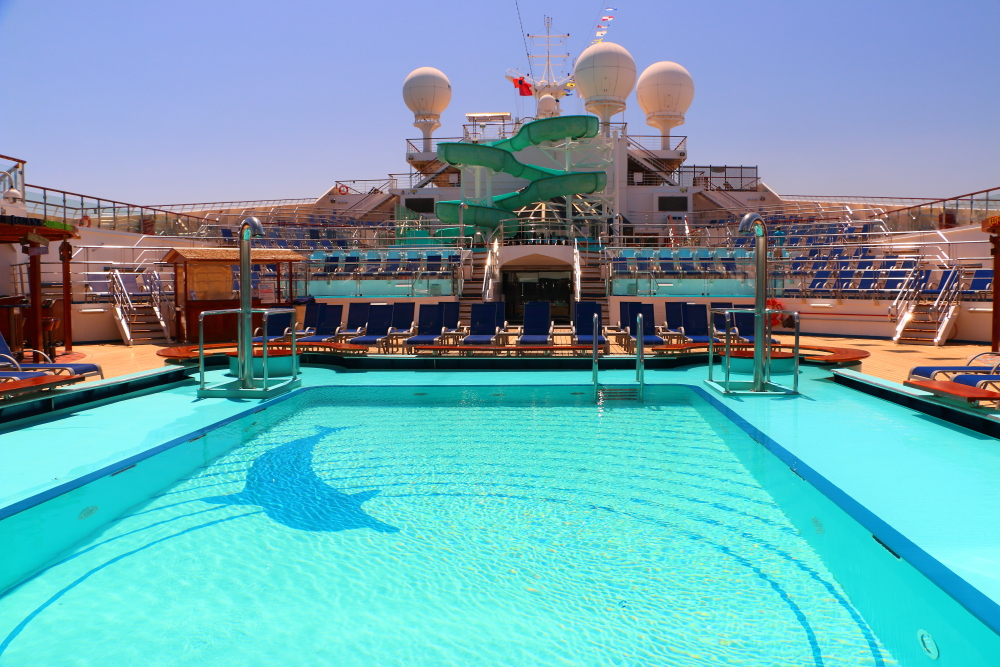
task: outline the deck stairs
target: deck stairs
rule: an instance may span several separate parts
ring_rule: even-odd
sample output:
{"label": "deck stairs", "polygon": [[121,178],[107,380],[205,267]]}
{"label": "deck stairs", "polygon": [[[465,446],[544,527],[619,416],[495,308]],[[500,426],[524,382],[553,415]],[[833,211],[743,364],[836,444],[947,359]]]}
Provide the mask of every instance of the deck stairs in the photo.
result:
{"label": "deck stairs", "polygon": [[736,215],[742,215],[752,210],[748,205],[731,195],[727,191],[720,189],[712,189],[706,188],[697,194],[707,199],[719,208],[724,209]]}
{"label": "deck stairs", "polygon": [[610,324],[609,313],[609,305],[605,280],[602,276],[602,266],[605,261],[603,250],[597,250],[579,249],[580,275],[580,300],[600,302],[602,311],[602,325],[606,326]]}
{"label": "deck stairs", "polygon": [[929,345],[942,346],[954,330],[960,310],[959,306],[961,281],[961,271],[955,271],[949,274],[943,285],[939,286],[940,292],[933,298],[924,297],[918,288],[913,289],[914,294],[906,295],[906,285],[900,299],[906,306],[897,324],[897,329],[893,338],[894,342],[902,344]]}
{"label": "deck stairs", "polygon": [[129,276],[125,276],[118,270],[112,270],[109,275],[109,283],[114,320],[124,343],[129,346],[136,344],[156,344],[170,342],[169,325],[167,317],[169,299],[155,271],[145,271],[146,290],[140,292],[133,287],[134,283]]}
{"label": "deck stairs", "polygon": [[459,303],[459,320],[462,325],[469,325],[471,321],[471,306],[475,303],[480,303],[491,297],[496,300],[492,295],[487,295],[484,291],[484,279],[486,275],[488,252],[472,252],[472,275],[470,279],[463,280]]}

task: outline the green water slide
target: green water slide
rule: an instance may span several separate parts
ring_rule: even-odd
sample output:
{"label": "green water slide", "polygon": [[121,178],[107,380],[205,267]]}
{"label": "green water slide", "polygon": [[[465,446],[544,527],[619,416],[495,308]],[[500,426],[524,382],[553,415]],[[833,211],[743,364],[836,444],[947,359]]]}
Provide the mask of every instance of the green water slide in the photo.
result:
{"label": "green water slide", "polygon": [[[501,221],[511,219],[515,210],[537,202],[579,194],[587,194],[604,189],[607,175],[603,172],[569,172],[526,164],[517,160],[513,153],[545,141],[595,137],[599,131],[599,119],[593,116],[566,116],[534,121],[523,126],[514,137],[486,144],[444,143],[438,145],[438,159],[456,166],[479,166],[531,181],[527,186],[517,191],[492,197],[492,206],[468,204],[461,217],[464,224],[489,229],[497,227]],[[459,223],[460,200],[438,202],[435,209],[439,220],[450,223]],[[507,232],[508,237],[518,232],[516,228]]]}

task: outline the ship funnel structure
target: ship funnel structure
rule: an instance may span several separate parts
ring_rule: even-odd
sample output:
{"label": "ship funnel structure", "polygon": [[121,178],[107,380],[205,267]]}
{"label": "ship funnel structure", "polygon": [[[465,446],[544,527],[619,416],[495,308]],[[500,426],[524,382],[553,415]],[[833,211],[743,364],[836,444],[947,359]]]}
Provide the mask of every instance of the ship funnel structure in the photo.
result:
{"label": "ship funnel structure", "polygon": [[674,62],[662,61],[649,66],[639,77],[636,92],[638,102],[646,116],[647,124],[660,130],[662,138],[661,150],[669,150],[670,129],[684,123],[684,115],[692,103],[694,92],[693,80],[689,72],[682,66]]}
{"label": "ship funnel structure", "polygon": [[403,95],[406,105],[414,114],[414,126],[421,130],[423,137],[423,152],[432,152],[432,133],[441,126],[440,116],[450,102],[452,92],[450,82],[446,75],[438,69],[430,67],[421,67],[411,72],[406,78],[403,85]]}
{"label": "ship funnel structure", "polygon": [[556,117],[560,115],[560,105],[558,100],[551,95],[543,95],[538,99],[536,117],[540,119]]}
{"label": "ship funnel structure", "polygon": [[608,42],[602,42],[591,46],[583,51],[576,63],[574,73],[578,93],[584,99],[586,110],[598,116],[601,120],[604,127],[604,134],[608,136],[610,119],[613,115],[625,110],[627,97],[632,91],[636,81],[636,64],[630,53],[620,45]]}

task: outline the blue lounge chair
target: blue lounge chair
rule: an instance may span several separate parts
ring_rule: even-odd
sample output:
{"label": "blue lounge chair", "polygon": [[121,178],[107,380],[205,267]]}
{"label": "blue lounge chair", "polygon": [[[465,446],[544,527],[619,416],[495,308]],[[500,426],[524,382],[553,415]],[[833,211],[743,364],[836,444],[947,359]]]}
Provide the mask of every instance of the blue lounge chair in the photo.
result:
{"label": "blue lounge chair", "polygon": [[666,319],[665,324],[659,333],[661,334],[679,334],[683,329],[683,303],[675,301],[667,301],[665,304],[665,311]]}
{"label": "blue lounge chair", "polygon": [[524,323],[522,334],[517,341],[517,345],[548,345],[552,344],[553,325],[550,315],[551,302],[526,302],[524,309]]}
{"label": "blue lounge chair", "polygon": [[631,271],[629,265],[629,259],[626,257],[614,257],[612,260],[612,275],[619,276],[630,275]]}
{"label": "blue lounge chair", "polygon": [[85,273],[85,283],[86,297],[90,298],[101,299],[109,297],[111,292],[108,273],[105,272],[101,273]]}
{"label": "blue lounge chair", "polygon": [[443,273],[441,265],[442,265],[442,255],[427,255],[426,261],[425,272],[429,275],[439,275]]}
{"label": "blue lounge chair", "polygon": [[297,339],[297,343],[316,343],[329,341],[335,337],[340,326],[341,322],[343,306],[339,304],[319,304],[321,307],[319,317],[316,323],[315,330],[312,334]]}
{"label": "blue lounge chair", "polygon": [[337,330],[337,337],[354,337],[365,333],[365,325],[368,320],[371,305],[367,302],[358,302],[349,304],[346,326]]}
{"label": "blue lounge chair", "polygon": [[343,263],[340,271],[346,276],[352,276],[358,273],[362,268],[361,258],[359,256],[350,255],[343,257]]}
{"label": "blue lounge chair", "polygon": [[266,324],[267,329],[262,336],[260,326],[254,332],[253,343],[262,343],[265,338],[270,342],[284,338],[292,328],[294,324],[292,318],[294,314],[290,313],[279,313],[268,316]]}
{"label": "blue lounge chair", "polygon": [[993,269],[977,269],[974,273],[970,283],[966,289],[960,290],[963,297],[980,299],[988,297],[992,287],[993,277]]}
{"label": "blue lounge chair", "polygon": [[988,388],[983,385],[995,385],[1000,384],[1000,375],[984,373],[985,374],[960,374],[951,378],[952,382],[978,388]]}
{"label": "blue lounge chair", "polygon": [[460,330],[459,312],[460,304],[456,301],[441,302],[442,308],[442,325],[444,329],[444,333],[458,333]]}
{"label": "blue lounge chair", "polygon": [[48,363],[23,363],[16,360],[11,350],[2,335],[0,335],[0,370],[21,372],[22,371],[31,371],[48,372],[58,375],[64,374],[71,375],[87,376],[96,375],[103,379],[103,371],[100,365],[92,363],[61,363],[53,362],[51,358],[43,352],[38,350],[26,349],[22,352],[31,352],[40,355]]}
{"label": "blue lounge chair", "polygon": [[306,304],[305,312],[303,318],[302,329],[296,329],[296,336],[307,336],[314,333],[320,318],[323,312],[325,304],[315,301]]}
{"label": "blue lounge chair", "polygon": [[[743,312],[739,313],[734,313],[734,321],[737,330],[736,334],[738,338],[752,345],[755,341],[755,321],[756,323],[755,313],[751,312]],[[780,344],[777,339],[771,338],[772,345]]]}
{"label": "blue lounge chair", "polygon": [[38,377],[43,377],[49,374],[42,372],[5,371],[0,371],[0,383],[30,379]]}
{"label": "blue lounge chair", "polygon": [[507,326],[505,311],[505,301],[493,302],[496,310],[496,325],[499,330],[504,330]]}
{"label": "blue lounge chair", "polygon": [[404,347],[409,348],[418,345],[434,345],[442,333],[442,304],[425,303],[420,305],[418,317],[416,335],[404,340]]}
{"label": "blue lounge chair", "polygon": [[619,313],[620,317],[618,323],[618,330],[624,332],[628,327],[630,322],[634,321],[634,317],[631,313],[631,308],[640,306],[640,302],[624,301],[619,302]]}
{"label": "blue lounge chair", "polygon": [[644,347],[664,344],[665,340],[656,334],[656,329],[654,313],[654,305],[650,303],[638,303],[630,309],[629,340],[633,351],[637,344],[637,339],[640,334],[638,326],[638,315],[641,314],[643,321],[641,333]]}
{"label": "blue lounge chair", "polygon": [[954,284],[961,281],[961,269],[950,269],[942,272],[941,276],[935,288],[927,288],[923,289],[923,294],[929,296],[936,296],[940,295],[942,291],[949,289]]}
{"label": "blue lounge chair", "polygon": [[372,305],[369,310],[368,317],[364,330],[365,334],[348,340],[348,344],[382,347],[390,332],[392,321],[393,305]]}
{"label": "blue lounge chair", "polygon": [[576,302],[574,307],[573,344],[578,345],[587,345],[592,346],[594,342],[593,329],[594,316],[597,316],[598,331],[597,344],[609,353],[608,340],[603,334],[602,308],[600,302],[587,302]]}
{"label": "blue lounge chair", "polygon": [[493,302],[486,303],[473,304],[471,308],[470,325],[470,333],[462,339],[461,345],[496,345],[498,329],[496,325],[496,307]]}
{"label": "blue lounge chair", "polygon": [[696,303],[685,303],[683,306],[683,314],[684,326],[681,332],[690,343],[708,343],[713,337],[709,331],[708,310],[706,304]]}
{"label": "blue lounge chair", "polygon": [[392,318],[390,334],[409,334],[411,335],[415,333],[415,302],[398,302],[394,304]]}

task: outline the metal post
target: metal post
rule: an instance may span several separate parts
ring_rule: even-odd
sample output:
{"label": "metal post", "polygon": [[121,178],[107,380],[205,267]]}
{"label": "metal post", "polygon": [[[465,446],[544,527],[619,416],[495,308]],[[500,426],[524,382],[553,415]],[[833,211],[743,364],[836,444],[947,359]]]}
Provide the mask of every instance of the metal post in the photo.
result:
{"label": "metal post", "polygon": [[728,334],[731,329],[730,322],[731,313],[727,311],[726,316],[726,323],[727,333],[725,341],[725,390],[728,394],[730,390],[731,357],[731,338]]}
{"label": "metal post", "polygon": [[60,258],[62,262],[63,302],[63,337],[64,353],[72,352],[72,289],[70,263],[72,256],[72,247],[66,239],[59,246]]}
{"label": "metal post", "polygon": [[264,231],[261,223],[256,217],[247,217],[240,223],[239,234],[240,284],[240,310],[238,332],[238,365],[240,385],[242,389],[253,389],[252,339],[252,281],[251,238],[264,236]]}
{"label": "metal post", "polygon": [[793,389],[794,393],[798,394],[799,376],[799,346],[800,333],[799,312],[793,313],[795,327],[794,332],[795,334],[793,352],[794,358],[794,366]]}
{"label": "metal post", "polygon": [[[42,303],[41,270],[41,256],[37,254],[30,254],[28,270],[31,323],[31,346],[35,350],[41,350],[43,345],[42,338]],[[38,363],[43,362],[37,351],[33,353],[33,362]],[[30,249],[36,250],[40,248],[40,244],[32,242],[29,246]]]}
{"label": "metal post", "polygon": [[[997,303],[998,288],[996,279],[994,279],[992,285],[992,310],[991,319],[992,323],[991,332],[991,350],[995,352],[1000,351],[1000,310]],[[1000,235],[995,234],[990,236],[991,244],[991,253],[993,256],[993,277],[1000,276]]]}
{"label": "metal post", "polygon": [[644,387],[644,334],[643,315],[638,312],[636,322],[637,333],[636,338],[637,343],[636,348],[636,379],[639,384],[639,400],[642,400]]}
{"label": "metal post", "polygon": [[748,213],[742,220],[739,226],[739,233],[749,232],[755,234],[755,266],[756,270],[755,281],[755,330],[754,353],[754,368],[752,386],[751,390],[755,392],[766,391],[766,372],[767,358],[765,354],[765,345],[770,345],[767,337],[766,312],[768,266],[767,247],[767,230],[763,220],[758,213]]}

